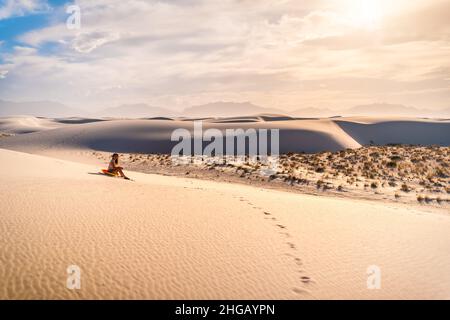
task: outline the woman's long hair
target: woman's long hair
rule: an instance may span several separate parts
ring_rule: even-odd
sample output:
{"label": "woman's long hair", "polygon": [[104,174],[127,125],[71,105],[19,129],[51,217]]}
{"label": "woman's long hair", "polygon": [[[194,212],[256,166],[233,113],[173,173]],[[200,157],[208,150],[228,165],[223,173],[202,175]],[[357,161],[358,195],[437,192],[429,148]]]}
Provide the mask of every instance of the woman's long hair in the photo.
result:
{"label": "woman's long hair", "polygon": [[119,155],[116,153],[115,152],[112,156],[112,158],[114,161],[117,166],[118,164],[118,159]]}

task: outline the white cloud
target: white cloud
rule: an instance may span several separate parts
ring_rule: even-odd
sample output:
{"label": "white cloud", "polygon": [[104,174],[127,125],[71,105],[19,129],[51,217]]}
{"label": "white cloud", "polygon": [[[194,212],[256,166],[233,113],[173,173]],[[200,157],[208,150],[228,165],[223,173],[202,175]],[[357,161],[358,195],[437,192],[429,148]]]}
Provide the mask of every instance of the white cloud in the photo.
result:
{"label": "white cloud", "polygon": [[50,7],[46,1],[42,0],[2,0],[0,3],[1,7],[0,8],[0,20],[9,18],[17,16],[22,16],[35,13],[49,11]]}
{"label": "white cloud", "polygon": [[117,40],[120,38],[119,34],[115,33],[91,32],[93,33],[82,33],[78,35],[73,39],[72,44],[72,48],[81,53],[88,53],[106,44]]}
{"label": "white cloud", "polygon": [[5,79],[8,73],[8,71],[6,70],[0,70],[0,79]]}
{"label": "white cloud", "polygon": [[[81,10],[81,30],[69,30],[63,23],[30,32],[19,38],[25,44],[7,57],[9,71],[14,69],[14,83],[0,87],[0,95],[20,96],[26,93],[30,98],[53,99],[73,103],[103,105],[122,102],[145,101],[155,104],[193,104],[225,99],[250,100],[265,105],[294,108],[302,104],[309,106],[337,106],[374,100],[405,99],[402,103],[411,104],[410,98],[413,91],[421,92],[424,79],[434,77],[428,73],[435,67],[450,67],[449,41],[446,37],[446,28],[439,28],[440,35],[434,36],[420,34],[415,38],[408,37],[409,26],[406,22],[401,23],[402,28],[395,28],[395,21],[405,21],[408,16],[392,9],[380,29],[374,30],[357,28],[343,8],[351,6],[351,0],[230,0],[212,1],[190,0],[181,1],[103,0],[77,0]],[[441,82],[433,82],[426,96],[431,106],[442,106],[441,96],[434,98],[428,93],[434,88],[440,91]],[[395,3],[407,3],[412,16],[418,17],[417,0],[411,1],[399,0]],[[49,42],[58,47],[51,55],[41,55],[39,49]],[[395,83],[394,90],[379,90]],[[409,23],[421,25],[417,17]],[[432,4],[441,4],[442,0],[431,0]],[[442,10],[427,10],[443,15]],[[378,0],[387,4],[392,1]],[[426,21],[437,21],[429,17]]]}

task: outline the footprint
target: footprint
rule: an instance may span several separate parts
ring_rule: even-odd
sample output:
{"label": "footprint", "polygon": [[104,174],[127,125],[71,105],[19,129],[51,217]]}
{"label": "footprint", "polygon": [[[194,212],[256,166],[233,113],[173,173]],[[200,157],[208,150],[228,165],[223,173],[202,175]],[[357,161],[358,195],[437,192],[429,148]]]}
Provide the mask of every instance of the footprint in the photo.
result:
{"label": "footprint", "polygon": [[287,242],[287,243],[291,249],[296,249],[296,248],[295,244],[291,243],[292,242]]}
{"label": "footprint", "polygon": [[312,282],[311,278],[306,276],[304,276],[300,277],[300,278],[303,283],[307,284]]}
{"label": "footprint", "polygon": [[272,214],[268,212],[264,212],[265,215],[270,215]]}
{"label": "footprint", "polygon": [[298,288],[293,288],[292,291],[297,294],[307,294],[310,293],[306,290]]}
{"label": "footprint", "polygon": [[277,224],[277,228],[278,227],[282,229],[286,229],[286,226],[279,224]]}

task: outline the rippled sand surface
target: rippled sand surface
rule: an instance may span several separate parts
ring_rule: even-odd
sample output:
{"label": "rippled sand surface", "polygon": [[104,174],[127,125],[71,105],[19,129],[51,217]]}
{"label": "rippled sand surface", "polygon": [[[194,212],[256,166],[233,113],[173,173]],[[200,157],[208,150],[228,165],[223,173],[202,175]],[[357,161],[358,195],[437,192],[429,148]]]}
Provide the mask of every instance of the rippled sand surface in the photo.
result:
{"label": "rippled sand surface", "polygon": [[[43,299],[268,299],[363,298],[450,298],[450,216],[368,202],[309,196],[238,185],[134,173],[129,174],[136,181],[126,181],[97,174],[97,167],[12,151],[0,150],[1,167],[0,202],[0,299]],[[81,290],[66,289],[67,268],[71,264],[81,268]],[[375,264],[381,268],[381,290],[367,290],[367,267]]]}

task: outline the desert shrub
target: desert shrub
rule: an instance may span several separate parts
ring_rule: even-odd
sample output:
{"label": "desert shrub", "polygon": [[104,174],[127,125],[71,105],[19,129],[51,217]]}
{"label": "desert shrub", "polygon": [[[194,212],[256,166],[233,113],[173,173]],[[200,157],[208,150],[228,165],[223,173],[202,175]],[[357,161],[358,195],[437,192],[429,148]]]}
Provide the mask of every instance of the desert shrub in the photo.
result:
{"label": "desert shrub", "polygon": [[386,164],[388,168],[395,168],[397,167],[397,163],[395,161],[391,161]]}
{"label": "desert shrub", "polygon": [[447,178],[448,176],[444,169],[442,168],[437,168],[436,171],[436,175],[441,178]]}
{"label": "desert shrub", "polygon": [[399,156],[397,155],[396,155],[390,157],[391,161],[399,161],[403,159]]}
{"label": "desert shrub", "polygon": [[318,180],[316,183],[317,188],[320,189],[321,187],[324,183],[324,181],[322,180]]}
{"label": "desert shrub", "polygon": [[405,192],[409,192],[411,190],[407,184],[405,183],[403,183],[401,187],[401,191]]}

